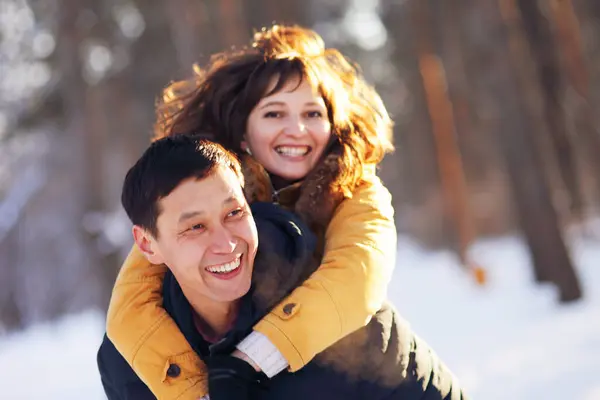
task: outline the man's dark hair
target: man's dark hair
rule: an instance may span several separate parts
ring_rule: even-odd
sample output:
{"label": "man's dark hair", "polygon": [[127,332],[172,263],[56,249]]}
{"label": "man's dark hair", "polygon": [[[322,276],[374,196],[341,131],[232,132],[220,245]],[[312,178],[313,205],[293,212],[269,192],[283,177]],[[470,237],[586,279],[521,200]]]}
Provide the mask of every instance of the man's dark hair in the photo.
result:
{"label": "man's dark hair", "polygon": [[155,237],[159,237],[156,224],[161,211],[159,205],[159,200],[167,196],[182,182],[190,178],[202,179],[209,175],[216,167],[221,166],[231,168],[240,179],[240,184],[243,185],[243,177],[239,161],[232,154],[216,143],[203,139],[199,136],[182,134],[163,138],[153,142],[127,174],[124,181],[121,199],[123,207],[133,224],[138,225],[149,231]]}

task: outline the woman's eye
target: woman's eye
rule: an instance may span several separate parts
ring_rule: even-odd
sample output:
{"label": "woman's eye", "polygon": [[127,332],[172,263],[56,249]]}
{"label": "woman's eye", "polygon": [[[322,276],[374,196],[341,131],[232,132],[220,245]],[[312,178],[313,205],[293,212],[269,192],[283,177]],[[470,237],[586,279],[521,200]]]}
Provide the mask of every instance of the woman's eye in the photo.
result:
{"label": "woman's eye", "polygon": [[321,118],[323,117],[323,113],[320,111],[311,111],[307,112],[307,117],[310,118]]}
{"label": "woman's eye", "polygon": [[192,226],[191,226],[189,230],[193,231],[197,231],[202,230],[204,229],[204,225],[200,224],[196,224]]}
{"label": "woman's eye", "polygon": [[265,118],[277,118],[281,117],[282,113],[277,111],[268,111],[270,112],[266,112],[264,115]]}

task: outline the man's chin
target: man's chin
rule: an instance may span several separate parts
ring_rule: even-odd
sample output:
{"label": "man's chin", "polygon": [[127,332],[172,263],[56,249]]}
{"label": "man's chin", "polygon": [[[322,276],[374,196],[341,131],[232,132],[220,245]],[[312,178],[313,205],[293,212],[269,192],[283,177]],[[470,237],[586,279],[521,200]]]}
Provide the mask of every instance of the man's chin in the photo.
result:
{"label": "man's chin", "polygon": [[219,297],[224,301],[234,301],[239,299],[245,296],[249,292],[251,285],[250,280],[245,280],[242,282],[237,282],[237,284],[230,284],[217,290]]}
{"label": "man's chin", "polygon": [[231,300],[236,300],[243,297],[244,296],[249,292],[251,285],[251,284],[250,280],[239,287],[235,294],[231,295],[235,298]]}

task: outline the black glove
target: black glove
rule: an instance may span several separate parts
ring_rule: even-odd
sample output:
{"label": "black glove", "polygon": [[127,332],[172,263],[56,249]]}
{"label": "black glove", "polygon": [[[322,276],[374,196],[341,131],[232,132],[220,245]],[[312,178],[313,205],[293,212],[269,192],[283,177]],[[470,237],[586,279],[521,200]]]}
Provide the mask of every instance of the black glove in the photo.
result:
{"label": "black glove", "polygon": [[254,392],[258,389],[262,374],[256,371],[250,364],[243,360],[229,355],[217,355],[208,357],[204,360],[208,368],[209,388],[209,395],[211,400],[228,400],[233,399],[240,400],[251,399]]}

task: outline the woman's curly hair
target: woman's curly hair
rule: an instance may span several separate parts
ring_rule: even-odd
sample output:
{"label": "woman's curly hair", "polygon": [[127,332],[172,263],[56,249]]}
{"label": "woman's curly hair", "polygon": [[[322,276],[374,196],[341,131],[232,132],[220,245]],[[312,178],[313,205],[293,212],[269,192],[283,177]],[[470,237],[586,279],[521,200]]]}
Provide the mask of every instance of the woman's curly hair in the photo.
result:
{"label": "woman's curly hair", "polygon": [[277,92],[290,80],[295,79],[300,83],[305,79],[322,95],[327,108],[334,138],[328,152],[335,151],[340,154],[344,168],[337,180],[342,191],[349,195],[361,180],[364,165],[379,163],[387,152],[392,151],[392,122],[380,97],[372,86],[365,81],[358,67],[350,62],[336,49],[326,48],[322,39],[316,32],[297,26],[276,25],[256,32],[251,46],[215,54],[205,68],[194,67],[195,74],[192,79],[173,83],[166,88],[156,108],[157,120],[155,127],[155,139],[174,134],[212,132],[207,137],[239,155],[249,114],[262,98]]}

